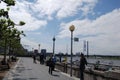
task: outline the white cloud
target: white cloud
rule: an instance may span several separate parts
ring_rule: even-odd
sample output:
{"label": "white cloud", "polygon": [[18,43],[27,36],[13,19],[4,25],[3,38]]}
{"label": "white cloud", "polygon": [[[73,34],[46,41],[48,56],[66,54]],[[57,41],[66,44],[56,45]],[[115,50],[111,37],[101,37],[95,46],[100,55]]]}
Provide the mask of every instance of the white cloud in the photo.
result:
{"label": "white cloud", "polygon": [[[39,17],[43,17],[48,16],[46,17],[52,19],[53,14],[56,14],[56,17],[59,18],[63,18],[67,17],[72,16],[78,13],[79,10],[82,10],[80,11],[84,14],[82,15],[88,15],[86,14],[91,13],[96,4],[98,0],[45,0],[47,1],[42,0],[38,0],[33,4],[32,4],[31,8],[32,8],[34,12],[39,14]],[[84,7],[84,4],[88,4],[86,5]]]}
{"label": "white cloud", "polygon": [[82,4],[82,0],[68,0],[64,1],[64,3],[62,3],[60,8],[57,13],[57,17],[60,18],[62,18],[74,15],[78,12],[79,8]]}
{"label": "white cloud", "polygon": [[34,12],[38,13],[38,16],[41,17],[45,17],[46,16],[51,19],[53,17],[51,17],[53,14],[54,13],[62,6],[60,6],[61,4],[61,0],[45,0],[47,1],[41,0],[37,0],[37,2],[32,5],[31,8],[32,8]]}
{"label": "white cloud", "polygon": [[26,2],[24,2],[22,3],[17,1],[15,6],[11,7],[10,13],[10,17],[15,23],[19,23],[19,21],[24,21],[26,24],[23,26],[17,26],[17,28],[21,30],[26,31],[36,30],[46,25],[47,23],[47,21],[45,20],[40,20],[36,18],[29,12],[29,8],[28,7],[30,3]]}
{"label": "white cloud", "polygon": [[93,10],[96,5],[98,1],[99,0],[83,0],[83,3],[87,4],[85,5],[84,5],[79,9],[83,11],[83,16],[86,16],[90,13],[94,14],[92,13],[94,13]]}
{"label": "white cloud", "polygon": [[[63,18],[75,15],[76,14],[78,14],[78,12],[80,9],[82,13],[83,11],[83,15],[87,14],[92,11],[98,0],[45,0],[47,1],[41,0],[37,0],[33,2],[29,2],[26,0],[16,0],[16,5],[12,7],[11,8],[10,12],[10,16],[14,21],[18,23],[18,21],[21,21],[22,20],[26,22],[26,25],[23,27],[18,27],[19,29],[24,30],[35,30],[41,27],[46,25],[47,23],[47,21],[45,20],[40,20],[40,19],[44,19],[51,20],[54,18],[52,17]],[[5,4],[4,3],[1,5],[0,6],[5,7]],[[37,16],[39,19],[36,18]],[[88,5],[83,5],[86,4]],[[56,16],[53,16],[54,15]]]}
{"label": "white cloud", "polygon": [[119,54],[120,50],[119,52],[120,44],[119,46],[120,42],[120,26],[119,28],[120,24],[119,22],[120,20],[120,9],[116,9],[111,12],[104,15],[103,15],[95,20],[83,19],[85,20],[77,20],[67,23],[62,23],[61,26],[61,31],[58,36],[58,37],[62,38],[71,36],[70,35],[69,26],[73,24],[75,25],[76,30],[74,31],[74,35],[77,36],[86,36],[88,37],[84,37],[81,39],[85,39],[90,41],[90,46],[93,46],[89,48],[92,50],[92,54],[93,52],[101,54],[103,53],[104,55],[104,53],[109,54],[114,53]]}
{"label": "white cloud", "polygon": [[[38,43],[26,38],[22,38],[21,42],[24,47],[25,48],[31,51],[33,49],[31,48],[38,49]],[[27,45],[27,46],[26,47],[26,45]]]}
{"label": "white cloud", "polygon": [[[41,32],[33,32],[29,31],[31,32],[26,32],[26,34],[30,35],[41,35]],[[28,35],[26,35],[26,36],[27,36]]]}
{"label": "white cloud", "polygon": [[61,23],[61,28],[60,26],[61,32],[60,31],[59,36],[64,37],[68,37],[69,35],[68,33],[67,36],[63,34],[65,34],[70,32],[69,30],[69,26],[73,24],[75,25],[75,29],[74,34],[77,35],[87,35],[102,34],[107,34],[105,35],[110,34],[114,34],[119,33],[119,29],[118,29],[120,24],[119,23],[120,17],[119,19],[120,15],[120,9],[117,9],[115,10],[110,13],[104,15],[100,17],[95,20],[83,19],[85,20],[75,20],[68,23]]}
{"label": "white cloud", "polygon": [[[93,8],[94,8],[98,0],[66,0],[66,2],[64,2],[60,9],[61,10],[58,10],[57,16],[58,18],[62,18],[70,16],[72,16],[78,13],[78,11],[82,10],[81,11],[83,16],[85,16],[89,13],[92,13],[93,12]],[[84,5],[85,4],[87,5]]]}
{"label": "white cloud", "polygon": [[[32,47],[34,49],[39,49],[38,45],[39,43],[40,42],[35,42],[35,40],[30,39],[26,37],[25,37],[23,38],[22,38],[21,42],[25,49],[29,49],[27,50],[32,51]],[[40,49],[47,49],[47,52],[52,52],[52,47],[49,47],[53,44],[51,43],[52,44],[44,43],[40,43]]]}
{"label": "white cloud", "polygon": [[5,3],[1,1],[0,5],[0,9],[5,9],[6,8],[6,4]]}
{"label": "white cloud", "polygon": [[[82,14],[86,14],[93,10],[94,7],[98,0],[45,0],[47,1],[41,0],[37,0],[33,2],[29,2],[24,0],[16,0],[16,5],[12,7],[11,6],[10,15],[11,19],[12,19],[17,23],[22,20],[26,22],[26,25],[23,27],[18,27],[18,29],[27,31],[34,30],[35,30],[41,27],[46,25],[47,23],[47,21],[45,20],[41,20],[36,18],[35,16],[36,16],[42,19],[45,18],[46,20],[45,16],[47,16],[47,20],[49,20],[53,19],[53,15],[55,14],[55,17],[60,18],[62,18],[72,16],[78,13],[79,9],[80,10],[84,13]],[[5,8],[5,4],[3,2],[0,6],[4,8]],[[84,4],[87,4],[85,7]]]}

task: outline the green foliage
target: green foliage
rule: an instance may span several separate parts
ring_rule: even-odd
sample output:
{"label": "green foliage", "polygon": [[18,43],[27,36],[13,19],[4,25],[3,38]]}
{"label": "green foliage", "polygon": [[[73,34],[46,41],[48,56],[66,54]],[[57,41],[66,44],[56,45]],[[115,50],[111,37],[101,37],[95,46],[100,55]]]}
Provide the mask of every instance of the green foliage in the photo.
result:
{"label": "green foliage", "polygon": [[7,4],[7,6],[14,6],[15,4],[15,0],[1,0]]}
{"label": "green foliage", "polygon": [[1,16],[8,18],[8,16],[9,18],[8,11],[3,10],[5,9],[0,9],[0,17],[3,17]]}
{"label": "green foliage", "polygon": [[8,26],[12,26],[13,28],[15,25],[15,23],[10,19],[7,20]]}
{"label": "green foliage", "polygon": [[20,21],[19,25],[22,25],[20,26],[25,25],[25,22],[21,21]]}
{"label": "green foliage", "polygon": [[15,24],[14,21],[12,21],[9,17],[9,12],[10,8],[7,6],[14,6],[15,4],[15,0],[0,0],[0,4],[1,2],[1,1],[5,3],[6,3],[7,8],[5,9],[0,9],[0,46],[5,47],[10,47],[14,50],[19,48],[20,49],[21,48],[20,39],[20,35],[24,35],[25,36],[24,32],[22,31],[20,31],[14,27],[16,25],[21,26],[25,25],[25,22],[21,21],[20,20],[19,24]]}

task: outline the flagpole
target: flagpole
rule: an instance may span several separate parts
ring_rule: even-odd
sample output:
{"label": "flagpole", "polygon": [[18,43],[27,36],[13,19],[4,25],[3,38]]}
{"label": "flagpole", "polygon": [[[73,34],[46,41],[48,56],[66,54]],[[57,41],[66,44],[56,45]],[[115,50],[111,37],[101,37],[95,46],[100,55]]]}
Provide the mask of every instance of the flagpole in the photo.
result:
{"label": "flagpole", "polygon": [[87,40],[87,59],[89,56],[89,44]]}
{"label": "flagpole", "polygon": [[85,55],[86,47],[86,40],[84,40],[83,43],[83,52]]}

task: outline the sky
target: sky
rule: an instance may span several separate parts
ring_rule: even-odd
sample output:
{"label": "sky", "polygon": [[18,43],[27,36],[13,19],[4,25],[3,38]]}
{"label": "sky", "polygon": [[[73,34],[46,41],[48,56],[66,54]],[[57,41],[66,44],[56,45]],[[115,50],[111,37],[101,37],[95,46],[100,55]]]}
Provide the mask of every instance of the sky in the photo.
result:
{"label": "sky", "polygon": [[[70,54],[70,49],[71,41],[70,43],[71,37],[71,31],[70,33],[69,28],[72,24],[73,25],[75,26],[75,30],[73,32],[73,37],[77,37],[79,38],[79,42],[73,42],[73,54],[77,53],[78,52],[83,52],[83,44],[84,40],[88,41],[89,43],[89,54],[110,55],[120,55],[120,0],[16,0],[16,5],[11,7],[9,14],[10,14],[10,18],[16,23],[19,23],[19,21],[24,21],[26,24],[23,26],[16,26],[19,30],[23,30],[26,35],[26,37],[20,36],[22,37],[21,42],[24,48],[28,49],[30,51],[34,49],[39,49],[39,43],[40,45],[40,49],[47,49],[47,52],[52,52],[53,48],[53,40],[54,35],[56,39],[55,42],[55,53],[57,53],[61,52]],[[0,7],[1,8],[5,8],[5,4],[1,2]],[[86,54],[86,53],[87,52],[83,53]]]}

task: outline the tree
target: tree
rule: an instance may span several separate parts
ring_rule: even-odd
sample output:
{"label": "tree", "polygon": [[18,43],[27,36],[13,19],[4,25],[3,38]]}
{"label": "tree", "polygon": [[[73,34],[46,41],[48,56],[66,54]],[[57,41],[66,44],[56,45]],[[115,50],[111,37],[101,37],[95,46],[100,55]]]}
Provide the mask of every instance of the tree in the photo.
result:
{"label": "tree", "polygon": [[[16,25],[19,26],[17,25],[21,26],[25,24],[25,22],[21,21],[20,20],[19,24],[15,24],[9,17],[9,9],[11,9],[7,7],[12,6],[16,5],[15,4],[15,0],[1,0],[0,2],[1,4],[1,1],[5,3],[6,3],[7,9],[0,9],[0,40],[1,44],[0,45],[4,47],[4,61],[6,65],[6,53],[7,55],[6,50],[7,50],[9,46],[9,49],[11,47],[18,47],[20,44],[20,42],[18,42],[18,39],[20,39],[20,35],[26,35],[22,32],[24,31],[20,31],[13,27]],[[11,42],[14,42],[15,45],[13,45],[13,43]],[[12,46],[10,44],[12,43]]]}

